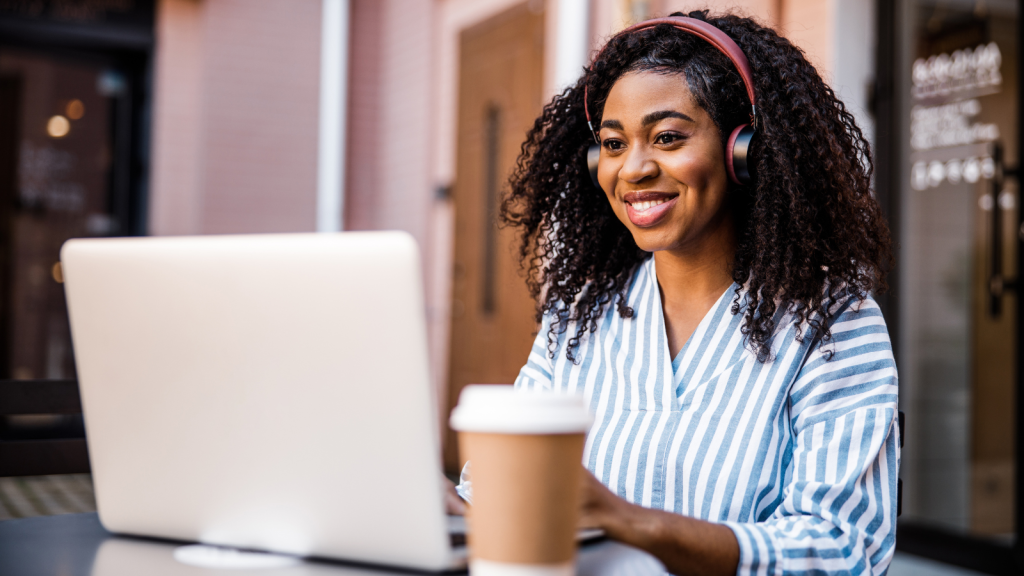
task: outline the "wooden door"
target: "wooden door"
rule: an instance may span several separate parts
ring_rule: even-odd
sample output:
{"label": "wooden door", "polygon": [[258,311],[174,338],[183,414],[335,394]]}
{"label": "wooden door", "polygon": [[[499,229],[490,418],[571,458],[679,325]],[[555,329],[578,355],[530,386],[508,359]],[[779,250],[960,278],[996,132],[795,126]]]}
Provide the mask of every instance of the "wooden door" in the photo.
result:
{"label": "wooden door", "polygon": [[[456,404],[463,386],[473,383],[512,383],[527,358],[535,332],[534,305],[527,292],[515,252],[513,230],[498,228],[498,215],[501,198],[524,137],[542,107],[543,17],[522,4],[463,32],[460,39],[460,67],[457,163],[457,177],[452,191],[455,208],[455,248],[450,356],[449,409]],[[454,472],[460,466],[454,434],[449,432],[445,455],[446,469]]]}

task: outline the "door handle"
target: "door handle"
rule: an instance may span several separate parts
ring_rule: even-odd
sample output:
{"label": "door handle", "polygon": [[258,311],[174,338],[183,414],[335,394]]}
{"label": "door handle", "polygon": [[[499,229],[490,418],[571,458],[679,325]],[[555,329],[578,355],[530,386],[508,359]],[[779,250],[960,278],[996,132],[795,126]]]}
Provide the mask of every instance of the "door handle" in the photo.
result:
{"label": "door handle", "polygon": [[[1004,165],[1003,152],[1003,145],[999,142],[995,142],[992,155],[995,167],[995,172],[990,180],[992,204],[990,266],[990,273],[988,285],[989,295],[989,313],[994,318],[998,318],[1002,312],[1002,297],[1008,291],[1016,291],[1018,287],[1018,282],[1016,278],[1006,278],[1003,269],[1003,208],[1000,200],[1006,177],[1016,178],[1018,173],[1017,168],[1008,168]],[[1024,226],[1020,229],[1024,232]]]}

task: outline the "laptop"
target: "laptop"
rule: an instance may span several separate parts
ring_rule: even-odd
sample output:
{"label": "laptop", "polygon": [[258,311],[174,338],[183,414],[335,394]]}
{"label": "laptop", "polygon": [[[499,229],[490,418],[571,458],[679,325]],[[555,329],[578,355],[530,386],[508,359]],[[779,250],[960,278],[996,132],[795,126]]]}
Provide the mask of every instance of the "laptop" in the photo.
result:
{"label": "laptop", "polygon": [[453,545],[443,502],[438,412],[429,377],[422,283],[417,246],[411,236],[400,232],[79,239],[66,242],[61,257],[99,517],[110,532],[437,571],[466,565],[465,547]]}

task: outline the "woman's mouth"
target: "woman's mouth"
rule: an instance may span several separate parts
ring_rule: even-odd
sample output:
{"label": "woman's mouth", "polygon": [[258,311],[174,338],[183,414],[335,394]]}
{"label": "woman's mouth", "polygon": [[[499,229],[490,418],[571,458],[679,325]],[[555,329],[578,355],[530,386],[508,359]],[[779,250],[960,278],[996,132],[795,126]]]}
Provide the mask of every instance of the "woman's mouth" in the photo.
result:
{"label": "woman's mouth", "polygon": [[662,193],[628,193],[623,199],[626,204],[627,216],[632,223],[639,227],[648,227],[656,225],[667,215],[679,196]]}

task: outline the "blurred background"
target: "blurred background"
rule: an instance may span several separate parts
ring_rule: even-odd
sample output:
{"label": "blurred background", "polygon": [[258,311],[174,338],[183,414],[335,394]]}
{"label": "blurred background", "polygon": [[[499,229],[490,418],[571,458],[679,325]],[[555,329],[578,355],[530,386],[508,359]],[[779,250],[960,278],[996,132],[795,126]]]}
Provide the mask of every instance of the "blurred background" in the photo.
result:
{"label": "blurred background", "polygon": [[[903,504],[899,549],[994,575],[1020,569],[1022,500],[1019,484],[1022,318],[1016,299],[1024,233],[1019,206],[1020,2],[1015,0],[188,0],[0,0],[0,380],[0,519],[92,509],[87,460],[57,468],[18,466],[25,442],[63,443],[84,453],[83,428],[75,408],[15,409],[13,397],[45,388],[74,395],[75,366],[58,263],[60,245],[71,237],[403,229],[417,238],[423,253],[433,377],[444,415],[468,382],[511,383],[525,359],[534,333],[533,312],[510,245],[510,232],[494,225],[503,185],[526,131],[546,101],[578,77],[595,49],[620,28],[647,18],[699,8],[742,13],[771,26],[797,44],[854,114],[874,145],[876,192],[900,246],[889,294],[880,296],[896,351],[907,431],[902,463]],[[459,463],[453,440],[447,439],[444,462],[451,472]]]}

